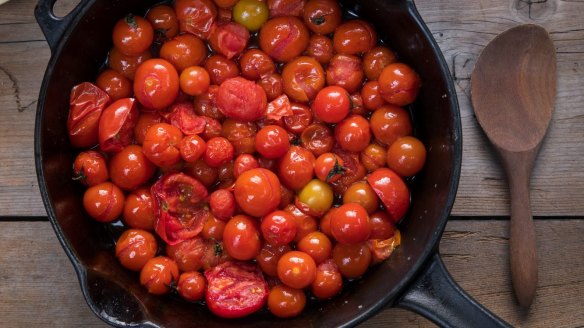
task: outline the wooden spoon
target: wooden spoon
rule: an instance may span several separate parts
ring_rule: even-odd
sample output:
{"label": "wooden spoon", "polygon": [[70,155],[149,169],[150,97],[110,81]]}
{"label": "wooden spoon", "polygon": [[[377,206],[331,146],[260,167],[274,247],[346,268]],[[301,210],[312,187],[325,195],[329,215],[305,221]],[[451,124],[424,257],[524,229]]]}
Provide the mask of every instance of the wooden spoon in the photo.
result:
{"label": "wooden spoon", "polygon": [[529,184],[533,164],[550,121],[554,107],[556,92],[556,61],[554,45],[546,30],[536,25],[522,25],[510,29],[501,34],[488,44],[479,57],[471,77],[471,89],[472,101],[477,120],[500,155],[510,185],[511,203],[510,240],[510,260],[513,288],[520,306],[527,308],[532,304],[538,281],[535,233],[529,197]]}

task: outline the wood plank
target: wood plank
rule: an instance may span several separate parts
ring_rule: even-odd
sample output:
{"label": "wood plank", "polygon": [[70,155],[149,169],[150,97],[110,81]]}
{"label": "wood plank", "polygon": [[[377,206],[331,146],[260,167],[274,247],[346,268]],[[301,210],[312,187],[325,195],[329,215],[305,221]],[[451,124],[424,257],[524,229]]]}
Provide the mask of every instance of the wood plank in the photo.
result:
{"label": "wood plank", "polygon": [[[461,216],[485,216],[508,215],[509,197],[503,173],[496,161],[496,157],[474,119],[469,97],[469,77],[478,55],[487,42],[506,29],[520,23],[540,23],[550,31],[558,50],[558,94],[556,111],[534,171],[532,183],[532,202],[534,216],[584,215],[584,172],[581,168],[584,157],[584,144],[582,140],[584,128],[584,100],[582,72],[584,68],[584,22],[580,14],[584,9],[584,2],[551,0],[536,2],[497,0],[468,1],[460,0],[440,1],[420,0],[415,3],[440,46],[456,81],[463,125],[464,155],[458,195],[452,213]],[[0,163],[0,208],[4,216],[43,216],[45,212],[38,191],[34,168],[33,150],[34,111],[42,77],[49,55],[48,46],[42,40],[42,34],[36,25],[33,15],[34,1],[13,0],[1,6],[0,19]],[[62,15],[75,5],[79,0],[57,0],[56,11]]]}
{"label": "wood plank", "polygon": [[[509,278],[507,248],[508,244],[507,221],[459,221],[449,222],[440,247],[445,264],[455,280],[470,294],[498,315],[516,327],[576,327],[584,325],[584,256],[584,241],[584,220],[536,220],[540,268],[540,280],[536,298],[529,314],[524,318],[514,302]],[[83,299],[72,267],[56,238],[48,222],[0,222],[0,259],[0,327],[30,327],[50,325],[57,327],[106,327],[90,311]],[[428,320],[404,310],[388,308],[366,322],[362,327],[435,327]]]}

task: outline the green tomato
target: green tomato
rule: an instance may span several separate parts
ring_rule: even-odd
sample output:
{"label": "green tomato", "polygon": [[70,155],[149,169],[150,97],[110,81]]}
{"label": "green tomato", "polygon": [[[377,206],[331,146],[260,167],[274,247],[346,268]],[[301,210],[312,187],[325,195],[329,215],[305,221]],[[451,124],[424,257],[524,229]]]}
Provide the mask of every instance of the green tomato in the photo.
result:
{"label": "green tomato", "polygon": [[232,16],[234,21],[246,27],[249,31],[254,32],[260,29],[260,28],[268,19],[269,13],[267,5],[263,2],[259,0],[240,0],[233,8]]}
{"label": "green tomato", "polygon": [[307,184],[302,188],[298,196],[298,200],[307,205],[311,209],[315,211],[323,213],[329,210],[333,203],[333,198],[334,196],[333,191],[329,184],[318,179],[313,179]]}

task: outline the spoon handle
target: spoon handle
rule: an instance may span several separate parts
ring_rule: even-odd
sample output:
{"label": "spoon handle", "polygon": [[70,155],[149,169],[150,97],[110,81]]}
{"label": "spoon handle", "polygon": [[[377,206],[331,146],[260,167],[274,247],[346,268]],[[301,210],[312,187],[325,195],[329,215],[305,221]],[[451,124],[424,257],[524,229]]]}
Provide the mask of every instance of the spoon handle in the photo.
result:
{"label": "spoon handle", "polygon": [[530,205],[529,188],[529,184],[535,151],[532,152],[518,153],[507,153],[503,155],[510,187],[511,199],[510,240],[510,263],[513,288],[517,299],[520,305],[527,309],[531,304],[535,295],[538,277],[535,229]]}

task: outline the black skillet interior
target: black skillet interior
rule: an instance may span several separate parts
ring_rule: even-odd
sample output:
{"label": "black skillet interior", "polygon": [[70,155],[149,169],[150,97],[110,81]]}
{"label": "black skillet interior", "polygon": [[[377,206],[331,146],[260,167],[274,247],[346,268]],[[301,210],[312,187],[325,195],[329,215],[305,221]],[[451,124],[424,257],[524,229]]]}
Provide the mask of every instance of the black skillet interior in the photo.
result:
{"label": "black skillet interior", "polygon": [[366,319],[386,304],[391,304],[415,277],[424,262],[434,254],[453,202],[457,186],[462,153],[460,123],[456,95],[449,79],[448,70],[435,43],[416,12],[412,0],[396,0],[342,1],[345,7],[374,24],[382,40],[397,53],[402,61],[414,67],[420,75],[423,83],[419,98],[412,107],[416,134],[429,149],[426,167],[413,183],[412,208],[400,228],[403,233],[403,244],[388,261],[370,270],[363,279],[346,287],[340,296],[331,301],[311,304],[300,317],[289,320],[279,320],[264,312],[234,321],[214,317],[204,306],[186,303],[172,296],[158,297],[148,295],[139,285],[137,275],[122,269],[113,256],[112,228],[94,222],[85,214],[82,205],[83,188],[72,179],[71,165],[75,152],[69,145],[66,129],[69,93],[72,86],[84,81],[93,81],[111,46],[111,31],[116,21],[128,13],[143,14],[156,0],[83,1],[65,20],[57,20],[50,12],[54,0],[41,0],[37,9],[37,18],[53,51],[40,94],[36,125],[35,155],[41,191],[48,214],[59,239],[77,271],[83,293],[93,312],[108,323],[124,327],[141,325],[175,327],[199,326],[212,327],[269,327],[280,322],[288,327],[332,327],[353,325]]}

